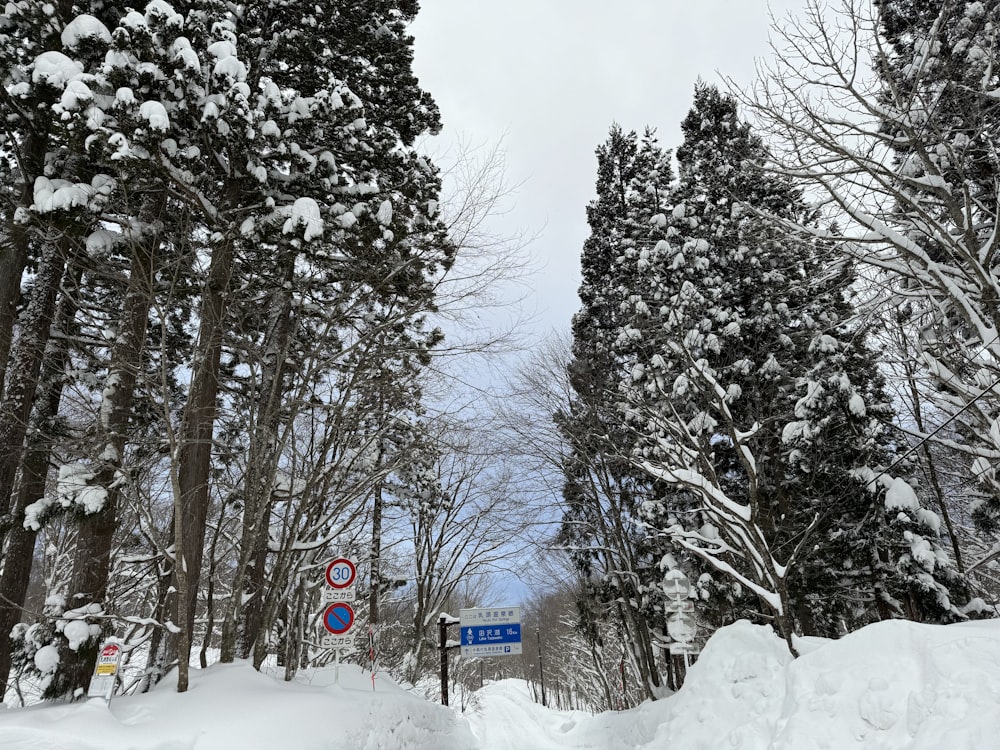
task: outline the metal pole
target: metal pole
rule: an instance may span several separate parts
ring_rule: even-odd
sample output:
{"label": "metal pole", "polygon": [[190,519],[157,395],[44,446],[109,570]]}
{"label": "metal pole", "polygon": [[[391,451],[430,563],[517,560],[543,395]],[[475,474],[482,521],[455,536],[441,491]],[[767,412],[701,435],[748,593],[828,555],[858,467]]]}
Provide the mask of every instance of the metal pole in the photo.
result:
{"label": "metal pole", "polygon": [[538,654],[540,675],[541,695],[543,708],[547,706],[544,678],[544,672],[542,656],[542,649],[540,637],[540,629],[536,627],[536,637]]}
{"label": "metal pole", "polygon": [[370,663],[371,661],[371,679],[373,691],[375,691],[376,675],[376,667],[377,669],[376,661],[375,640],[374,629],[370,623],[369,628]]}
{"label": "metal pole", "polygon": [[439,636],[441,656],[441,697],[442,705],[449,706],[448,685],[448,667],[447,644],[447,622],[446,617],[442,615],[439,620]]}

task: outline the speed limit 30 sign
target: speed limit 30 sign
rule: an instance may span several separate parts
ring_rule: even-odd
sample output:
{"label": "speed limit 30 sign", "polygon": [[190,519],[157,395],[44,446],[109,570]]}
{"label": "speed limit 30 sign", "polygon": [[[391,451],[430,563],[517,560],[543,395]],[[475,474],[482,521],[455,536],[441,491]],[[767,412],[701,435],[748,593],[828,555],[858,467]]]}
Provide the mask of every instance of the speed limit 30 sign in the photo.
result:
{"label": "speed limit 30 sign", "polygon": [[356,598],[354,584],[357,576],[356,565],[351,559],[341,557],[333,560],[326,566],[325,579],[327,585],[321,589],[321,599],[324,603],[339,602],[337,601],[353,602]]}
{"label": "speed limit 30 sign", "polygon": [[335,589],[344,589],[352,586],[356,578],[356,567],[353,561],[346,558],[337,558],[327,565],[325,577],[327,584]]}

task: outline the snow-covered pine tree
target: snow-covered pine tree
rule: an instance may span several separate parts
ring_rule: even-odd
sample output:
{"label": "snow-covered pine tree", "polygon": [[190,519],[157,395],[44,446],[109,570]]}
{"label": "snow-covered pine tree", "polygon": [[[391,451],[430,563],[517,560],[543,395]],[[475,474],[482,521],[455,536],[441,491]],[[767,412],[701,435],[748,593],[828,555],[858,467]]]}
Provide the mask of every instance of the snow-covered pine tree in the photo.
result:
{"label": "snow-covered pine tree", "polygon": [[[749,105],[782,146],[774,151],[771,168],[803,182],[819,194],[838,225],[836,232],[822,231],[823,237],[888,281],[893,293],[888,299],[904,322],[931,387],[936,418],[914,440],[935,438],[962,455],[968,468],[963,477],[965,495],[982,495],[970,506],[983,528],[994,526],[1000,490],[994,469],[1000,411],[994,392],[1000,377],[1000,288],[994,266],[1000,235],[996,230],[998,195],[995,182],[1000,81],[995,57],[1000,29],[995,2],[887,0],[873,4],[847,3],[832,12],[816,0],[809,0],[805,20],[789,20],[776,28],[779,54]],[[946,431],[953,431],[960,439],[947,440]]]}
{"label": "snow-covered pine tree", "polygon": [[874,604],[887,602],[886,581],[897,573],[887,561],[891,545],[884,506],[885,485],[871,481],[891,464],[893,441],[885,422],[891,417],[881,380],[845,296],[851,280],[848,267],[832,261],[821,244],[801,241],[766,214],[791,224],[812,222],[809,210],[791,184],[764,172],[765,146],[739,118],[734,99],[703,83],[696,88],[694,106],[682,125],[684,144],[678,149],[679,177],[671,212],[658,218],[666,237],[636,261],[641,270],[630,317],[619,335],[619,347],[637,358],[624,386],[631,423],[643,436],[638,452],[651,475],[684,489],[699,500],[697,506],[650,506],[673,540],[733,576],[771,608],[786,638],[795,629],[832,635],[844,619],[850,627],[876,615]]}
{"label": "snow-covered pine tree", "polygon": [[575,396],[568,412],[557,414],[556,422],[570,449],[564,461],[564,516],[560,539],[593,587],[591,595],[615,614],[630,644],[631,663],[648,696],[655,696],[662,684],[654,643],[654,628],[664,626],[656,585],[662,573],[657,566],[661,556],[636,522],[639,506],[653,491],[654,482],[633,467],[629,460],[631,437],[617,411],[617,386],[627,365],[613,344],[634,285],[635,266],[627,260],[636,256],[649,233],[650,218],[663,210],[671,177],[670,154],[659,146],[652,130],[640,139],[634,132],[626,133],[616,125],[611,128],[607,141],[597,149],[597,198],[588,205],[587,216],[591,232],[582,249],[581,308],[573,318],[573,358],[569,366],[569,377]]}
{"label": "snow-covered pine tree", "polygon": [[[57,146],[76,160],[49,161],[50,178],[66,163],[102,179],[60,194],[61,182],[43,195],[67,198],[83,191],[94,200],[69,206],[83,213],[102,208],[100,229],[85,224],[78,233],[93,257],[116,250],[124,305],[121,320],[106,316],[115,345],[95,354],[105,378],[97,447],[85,480],[87,497],[123,487],[121,427],[129,417],[132,383],[142,361],[160,364],[160,378],[142,383],[158,408],[169,447],[175,512],[172,532],[146,527],[149,532],[178,540],[174,551],[160,538],[162,600],[158,620],[177,622],[188,641],[195,611],[210,492],[215,424],[229,371],[221,366],[234,307],[272,299],[267,316],[243,315],[262,329],[263,351],[293,350],[292,367],[302,360],[296,347],[318,344],[308,334],[325,329],[322,345],[339,342],[318,372],[346,368],[357,336],[392,334],[386,356],[420,364],[439,335],[425,326],[422,314],[433,306],[433,278],[450,264],[451,252],[435,219],[438,175],[411,147],[417,133],[438,128],[436,108],[411,75],[412,41],[405,30],[417,3],[361,1],[330,6],[281,2],[235,7],[222,2],[174,3],[154,0],[139,11],[101,2],[86,8],[27,2],[9,5],[0,22],[8,62],[6,95],[29,99],[44,88],[43,124],[58,123]],[[90,523],[81,525],[91,558],[110,553],[111,536]],[[101,565],[92,567],[86,589],[99,599],[108,575]],[[195,293],[197,336],[178,315]],[[271,382],[287,388],[285,360],[268,371]],[[102,529],[115,530],[114,503],[101,506]],[[172,558],[184,557],[183,574],[170,579]],[[172,382],[177,372],[191,375],[186,393]],[[295,308],[295,337],[280,338]],[[149,310],[155,326],[153,340],[143,340]],[[257,523],[252,536],[255,549],[268,530]],[[66,208],[49,200],[38,214]],[[30,185],[34,177],[22,174],[11,185]],[[280,399],[268,402],[269,415],[281,411]],[[163,652],[155,648],[151,665],[163,664]],[[34,325],[48,331],[44,318],[35,315]],[[38,205],[38,186],[26,199]],[[6,221],[13,234],[21,225]],[[254,466],[273,464],[269,456]]]}
{"label": "snow-covered pine tree", "polygon": [[[280,458],[281,431],[291,429],[298,409],[287,405],[309,403],[315,383],[342,373],[362,399],[368,389],[357,367],[366,371],[379,395],[368,402],[382,412],[373,419],[389,425],[401,412],[415,409],[421,395],[413,380],[440,334],[426,326],[425,313],[433,307],[433,279],[451,263],[451,251],[434,214],[439,181],[433,169],[410,149],[417,134],[439,128],[437,109],[409,72],[413,53],[404,27],[416,9],[415,4],[357,2],[340,5],[328,20],[331,38],[317,37],[315,55],[296,47],[298,71],[284,86],[303,86],[302,71],[322,78],[328,66],[365,102],[364,115],[371,152],[341,186],[316,196],[317,201],[327,200],[330,191],[341,200],[343,230],[326,244],[314,241],[304,258],[299,244],[280,238],[264,241],[254,267],[278,277],[262,320],[252,305],[240,311],[240,330],[247,333],[260,355],[259,384],[237,398],[247,398],[248,412],[255,415],[242,494],[245,500],[243,555],[256,551],[238,566],[234,585],[244,586],[243,569],[249,573],[243,598],[250,602],[241,630],[241,656],[257,640],[258,652],[264,643],[261,621],[270,490]],[[325,134],[313,131],[314,146],[301,138],[297,144],[305,154],[320,148]],[[308,180],[296,174],[302,168],[292,163],[287,181]],[[359,65],[359,55],[379,61],[377,66]],[[231,629],[235,612],[227,612],[226,624]],[[253,354],[244,364],[255,369]],[[230,639],[224,638],[227,659]],[[353,216],[360,222],[346,226]]]}
{"label": "snow-covered pine tree", "polygon": [[[107,31],[99,23],[73,22],[72,8],[68,5],[26,2],[8,5],[0,19],[0,41],[6,110],[10,113],[3,163],[12,179],[4,182],[12,200],[4,202],[1,250],[4,279],[0,284],[0,371],[7,380],[0,412],[4,415],[0,429],[0,508],[7,509],[13,498],[13,513],[0,524],[4,531],[13,525],[4,554],[0,623],[4,632],[10,632],[10,617],[18,617],[31,567],[31,544],[42,513],[36,504],[44,491],[52,435],[33,434],[25,446],[29,418],[38,426],[55,421],[64,378],[51,374],[40,384],[46,351],[56,361],[67,361],[67,341],[49,347],[52,330],[71,330],[80,299],[65,299],[65,294],[77,294],[82,271],[89,266],[87,241],[114,192],[114,180],[99,171],[85,155],[86,131],[63,114],[86,103],[92,95],[84,82],[83,70],[100,58]],[[17,327],[18,337],[8,359],[11,336],[9,305],[15,303],[29,263],[34,266]],[[79,493],[69,492],[59,495],[63,505],[78,509],[90,505]],[[9,661],[8,640],[0,642],[0,681],[5,685]],[[72,47],[73,58],[64,52]]]}

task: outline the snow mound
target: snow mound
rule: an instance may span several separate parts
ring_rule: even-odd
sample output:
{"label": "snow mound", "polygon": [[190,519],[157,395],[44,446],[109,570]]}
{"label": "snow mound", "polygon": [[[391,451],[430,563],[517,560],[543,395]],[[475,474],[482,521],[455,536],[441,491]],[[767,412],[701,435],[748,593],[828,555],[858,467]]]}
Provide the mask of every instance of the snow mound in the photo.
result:
{"label": "snow mound", "polygon": [[801,658],[794,660],[770,629],[743,622],[721,629],[711,638],[679,693],[625,712],[595,715],[548,711],[533,703],[522,682],[495,683],[477,694],[478,709],[468,718],[482,750],[506,748],[607,748],[643,750],[718,750],[723,747],[744,750],[992,750],[1000,745],[1000,620],[930,627],[900,620],[871,625],[840,640],[798,639]]}
{"label": "snow mound", "polygon": [[[102,700],[0,711],[0,746],[6,750],[125,750],[264,749],[279,748],[346,750],[549,750],[565,749],[673,750],[992,750],[1000,745],[1000,620],[937,627],[894,620],[872,625],[838,640],[799,639],[796,645],[802,655],[795,661],[770,629],[742,622],[723,628],[710,639],[679,693],[629,711],[598,714],[550,710],[537,704],[525,681],[507,680],[490,684],[475,694],[463,715],[458,706],[447,709],[404,690],[379,675],[373,691],[370,674],[355,666],[342,666],[338,685],[332,668],[307,670],[288,683],[259,673],[243,662],[193,671],[190,692],[176,694],[172,676],[147,695],[115,698],[109,711]],[[40,653],[40,668],[49,665],[51,654]]]}
{"label": "snow mound", "polygon": [[341,665],[339,686],[332,667],[301,672],[293,682],[285,682],[257,672],[245,663],[214,665],[205,670],[192,669],[190,690],[182,695],[175,692],[176,680],[172,674],[149,694],[116,698],[108,709],[101,698],[75,704],[41,705],[19,710],[0,711],[0,746],[6,750],[89,750],[96,747],[106,750],[219,750],[289,748],[300,750],[410,750],[471,750],[477,746],[466,724],[449,709],[430,703],[379,677],[374,692],[370,674],[353,665]]}
{"label": "snow mound", "polygon": [[903,621],[889,621],[872,625],[806,654],[788,669],[788,701],[781,715],[784,725],[775,740],[774,750],[821,748],[876,748],[918,750],[975,750],[1000,746],[1000,622],[986,621],[946,626],[919,625]]}

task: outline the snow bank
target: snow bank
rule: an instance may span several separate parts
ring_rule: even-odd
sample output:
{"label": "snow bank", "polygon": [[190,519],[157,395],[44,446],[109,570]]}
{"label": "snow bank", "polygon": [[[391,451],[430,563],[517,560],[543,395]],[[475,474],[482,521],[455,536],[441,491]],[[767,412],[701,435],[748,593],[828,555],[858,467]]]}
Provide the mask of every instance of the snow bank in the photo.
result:
{"label": "snow bank", "polygon": [[687,750],[714,750],[725,747],[753,750],[770,747],[769,740],[776,732],[785,698],[785,674],[793,660],[785,645],[770,629],[741,621],[719,631],[706,645],[698,660],[691,668],[684,687],[672,698],[652,704],[647,710],[664,710],[662,720],[651,746],[683,747]]}
{"label": "snow bank", "polygon": [[944,626],[918,625],[902,621],[889,621],[873,625],[808,653],[788,669],[788,700],[780,716],[784,725],[776,737],[774,750],[800,750],[846,748],[874,748],[918,750],[982,750],[1000,747],[1000,622],[990,621]]}
{"label": "snow bank", "polygon": [[[342,666],[339,686],[331,668],[304,672],[291,684],[257,673],[244,663],[193,670],[191,690],[182,696],[173,692],[173,678],[148,695],[117,698],[109,711],[101,701],[0,711],[0,746],[6,750],[87,750],[91,748],[155,750],[313,748],[340,750],[545,750],[567,749],[662,750],[983,750],[1000,749],[1000,620],[935,627],[894,620],[870,626],[836,641],[804,639],[797,644],[803,655],[793,662],[784,645],[769,629],[741,622],[721,630],[709,641],[678,694],[628,711],[595,715],[549,710],[533,702],[524,681],[499,681],[477,692],[465,714],[426,701],[379,677],[373,692],[369,674],[354,666]],[[40,667],[50,666],[51,654],[42,654]]]}
{"label": "snow bank", "polygon": [[671,697],[625,712],[596,715],[548,711],[532,703],[525,690],[500,682],[480,692],[477,711],[468,719],[483,750],[506,748],[607,748],[645,750],[721,750],[985,750],[1000,748],[1000,620],[938,627],[893,620],[870,626],[837,641],[801,639],[798,646],[803,655],[795,661],[770,629],[741,622],[721,630],[709,641],[681,691]]}
{"label": "snow bank", "polygon": [[0,746],[5,750],[125,750],[218,750],[292,748],[299,750],[471,750],[477,746],[467,725],[451,710],[428,702],[380,678],[373,693],[370,675],[354,665],[340,667],[340,685],[334,684],[334,668],[306,671],[290,684],[257,672],[244,662],[192,670],[190,691],[181,695],[173,691],[177,680],[172,676],[147,695],[115,698],[109,711],[101,698],[69,705],[40,705],[25,709],[0,711]]}

